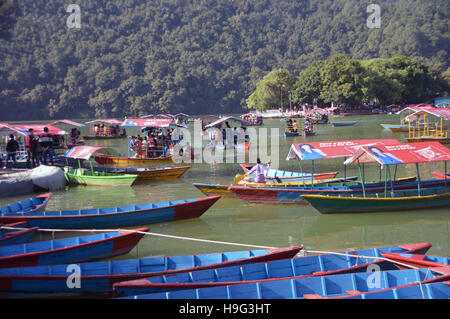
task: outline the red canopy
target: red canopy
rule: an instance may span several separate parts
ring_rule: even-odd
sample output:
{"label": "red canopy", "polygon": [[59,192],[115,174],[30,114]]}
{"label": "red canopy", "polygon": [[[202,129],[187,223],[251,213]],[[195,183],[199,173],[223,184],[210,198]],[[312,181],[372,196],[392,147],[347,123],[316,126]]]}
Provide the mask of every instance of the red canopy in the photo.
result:
{"label": "red canopy", "polygon": [[112,125],[120,125],[124,122],[123,121],[115,119],[99,119],[95,120],[86,122],[86,124],[100,123]]}
{"label": "red canopy", "polygon": [[361,146],[351,157],[346,160],[344,164],[348,164],[356,162],[364,163],[367,162],[377,162],[383,165],[389,165],[415,163],[446,161],[450,160],[450,150],[438,142],[419,142],[417,143],[408,143],[393,145],[376,144],[369,146]]}
{"label": "red canopy", "polygon": [[178,126],[183,126],[181,125],[176,125],[174,119],[170,118],[136,118],[134,119],[128,119],[120,126],[129,127],[168,127],[173,124],[173,125]]}
{"label": "red canopy", "polygon": [[113,149],[111,148],[104,147],[82,146],[75,146],[67,151],[64,155],[66,157],[79,159],[83,159],[87,160],[88,159],[96,152],[101,150],[102,152],[103,153],[115,155],[119,155],[119,153]]}
{"label": "red canopy", "polygon": [[314,142],[308,143],[302,143],[292,144],[286,160],[296,159],[298,158],[302,160],[311,160],[327,158],[336,158],[352,156],[359,147],[365,145],[373,145],[378,143],[384,145],[401,144],[397,139],[375,139],[371,140],[357,140],[335,141]]}
{"label": "red canopy", "polygon": [[52,135],[64,135],[68,133],[51,125],[47,125],[25,124],[12,124],[2,123],[2,127],[6,128],[17,133],[21,135],[28,135],[28,131],[30,128],[33,129],[34,133],[35,134],[39,136],[40,135],[44,134],[44,128],[47,127],[48,129],[48,133]]}

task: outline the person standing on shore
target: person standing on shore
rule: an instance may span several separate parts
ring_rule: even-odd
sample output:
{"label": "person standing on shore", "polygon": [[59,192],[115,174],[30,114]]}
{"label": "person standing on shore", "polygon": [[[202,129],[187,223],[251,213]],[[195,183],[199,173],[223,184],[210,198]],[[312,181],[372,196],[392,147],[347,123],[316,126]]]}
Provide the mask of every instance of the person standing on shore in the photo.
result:
{"label": "person standing on shore", "polygon": [[10,139],[7,144],[6,146],[7,156],[6,162],[5,164],[7,168],[10,157],[11,158],[13,162],[13,167],[17,166],[16,165],[16,157],[20,147],[18,142],[14,139],[14,135],[12,134],[9,135]]}
{"label": "person standing on shore", "polygon": [[54,165],[54,161],[53,158],[54,154],[53,145],[53,139],[52,135],[50,135],[47,127],[44,127],[44,134],[40,136],[39,141],[43,154],[43,161],[44,165],[47,165],[48,161],[48,157],[50,157],[50,161],[51,165]]}
{"label": "person standing on shore", "polygon": [[35,135],[34,136],[34,131],[31,127],[28,131],[28,135],[25,136],[25,145],[27,153],[27,168],[33,168],[37,166],[38,166],[37,151],[37,147],[38,141]]}

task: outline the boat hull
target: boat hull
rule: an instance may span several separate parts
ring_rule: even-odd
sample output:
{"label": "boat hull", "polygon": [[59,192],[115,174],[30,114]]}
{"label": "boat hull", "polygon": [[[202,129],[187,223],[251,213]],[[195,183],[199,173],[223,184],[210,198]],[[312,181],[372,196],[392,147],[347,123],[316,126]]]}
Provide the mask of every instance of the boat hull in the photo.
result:
{"label": "boat hull", "polygon": [[66,179],[69,184],[79,185],[96,186],[131,186],[137,178],[137,175],[125,174],[119,174],[107,172],[92,171],[85,169],[76,169],[64,167],[66,168],[63,168]]}
{"label": "boat hull", "polygon": [[167,157],[145,158],[138,158],[122,156],[121,157],[107,156],[96,156],[95,161],[103,165],[109,165],[117,167],[144,167],[150,165],[168,164],[168,162],[172,162],[172,156]]}
{"label": "boat hull", "polygon": [[[44,265],[51,265],[65,263],[70,263],[86,261],[112,257],[127,253],[136,246],[139,241],[144,235],[140,233],[130,230],[103,234],[79,237],[50,241],[0,247],[0,268],[22,267]],[[142,228],[136,230],[146,232],[149,228]],[[24,247],[30,247],[27,253],[22,253],[27,249]]]}
{"label": "boat hull", "polygon": [[[296,188],[276,188],[262,187],[258,188],[241,186],[234,185],[228,189],[230,191],[237,197],[246,202],[251,203],[263,203],[302,204],[307,204],[307,201],[302,197],[305,195],[344,195],[363,196],[363,191],[362,186],[335,186],[310,188],[312,187],[295,189]],[[417,182],[416,182],[406,180],[401,182],[397,182],[393,184],[395,190],[417,189]],[[365,190],[366,194],[379,193],[383,193],[385,188],[384,183],[373,183],[366,186]],[[446,181],[436,180],[430,181],[423,181],[421,185],[424,188],[444,186]]]}
{"label": "boat hull", "polygon": [[32,213],[35,212],[39,212],[44,211],[48,203],[48,202],[52,195],[52,193],[46,193],[41,195],[8,205],[0,208],[0,213],[28,212]]}
{"label": "boat hull", "polygon": [[14,245],[19,244],[25,243],[29,241],[37,231],[38,227],[32,227],[34,228],[22,229],[17,229],[17,231],[12,231],[0,236],[0,246]]}
{"label": "boat hull", "polygon": [[351,126],[355,125],[357,123],[354,121],[351,121],[347,122],[332,122],[332,124],[334,127]]}
{"label": "boat hull", "polygon": [[400,211],[418,209],[424,209],[445,207],[450,205],[450,193],[438,195],[414,196],[390,198],[345,197],[316,195],[303,195],[303,198],[309,202],[316,209],[323,214],[344,213],[360,213],[375,212]]}
{"label": "boat hull", "polygon": [[194,218],[198,218],[210,208],[221,196],[200,198],[170,202],[151,204],[85,210],[75,211],[63,211],[47,212],[35,214],[4,214],[0,215],[0,222],[9,223],[22,221],[26,221],[30,227],[50,228],[59,229],[100,229],[143,225]]}
{"label": "boat hull", "polygon": [[114,283],[148,277],[174,274],[198,270],[203,270],[276,260],[292,258],[301,250],[301,246],[276,249],[229,252],[198,255],[176,256],[159,256],[125,260],[78,264],[81,270],[80,280],[83,284],[78,287],[69,288],[67,284],[67,274],[68,264],[64,265],[50,266],[45,268],[39,267],[33,267],[6,269],[0,269],[0,290],[20,292],[46,292],[50,293],[61,292],[79,293],[84,292],[111,292]]}

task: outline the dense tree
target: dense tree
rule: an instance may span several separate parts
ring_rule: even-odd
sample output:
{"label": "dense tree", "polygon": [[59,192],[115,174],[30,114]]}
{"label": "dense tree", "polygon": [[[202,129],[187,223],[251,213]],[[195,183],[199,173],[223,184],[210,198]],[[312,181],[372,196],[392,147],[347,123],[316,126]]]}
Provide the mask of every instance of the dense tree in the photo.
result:
{"label": "dense tree", "polygon": [[[133,0],[109,1],[87,0],[79,2],[81,13],[81,29],[69,29],[66,24],[68,3],[61,0],[0,0],[0,105],[1,120],[110,116],[133,116],[165,112],[182,112],[192,114],[241,112],[257,83],[272,70],[284,69],[293,75],[298,75],[315,61],[327,59],[335,55],[344,54],[357,61],[379,58],[387,59],[398,54],[404,55],[425,66],[411,65],[407,74],[397,74],[396,85],[405,85],[401,100],[407,98],[419,102],[424,97],[409,89],[414,81],[425,83],[421,74],[430,70],[445,70],[449,67],[450,37],[448,22],[450,3],[446,0],[411,0],[379,1],[382,12],[380,29],[369,29],[366,24],[368,2],[364,0],[239,0],[165,0],[151,1]],[[354,96],[341,96],[348,104],[358,99],[367,100],[372,94],[362,89]],[[380,101],[391,99],[374,86],[370,89]],[[335,89],[330,83],[321,97],[329,101]],[[363,80],[377,74],[378,67],[369,74],[361,74]],[[282,90],[283,99],[289,95]]]}

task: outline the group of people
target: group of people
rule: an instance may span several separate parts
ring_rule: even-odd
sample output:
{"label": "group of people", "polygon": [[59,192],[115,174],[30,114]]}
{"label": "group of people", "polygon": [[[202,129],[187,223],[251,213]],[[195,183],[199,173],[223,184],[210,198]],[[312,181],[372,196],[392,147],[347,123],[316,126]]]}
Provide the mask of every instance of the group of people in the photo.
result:
{"label": "group of people", "polygon": [[119,136],[123,135],[123,136],[127,135],[124,127],[122,134],[120,132],[120,126],[118,125],[114,125],[106,126],[103,124],[95,124],[94,127],[94,132],[95,136]]}
{"label": "group of people", "polygon": [[164,157],[168,154],[169,150],[169,146],[172,141],[172,131],[170,130],[163,134],[161,131],[157,132],[158,131],[148,130],[146,136],[142,137],[140,135],[132,136],[130,141],[129,146],[130,151],[135,152],[135,157],[140,158],[145,158]]}
{"label": "group of people", "polygon": [[[32,127],[28,131],[28,135],[25,136],[25,148],[27,156],[27,168],[33,168],[39,166],[41,163],[45,165],[49,163],[53,166],[54,162],[53,135],[50,134],[48,128],[44,126],[44,133],[39,136],[35,135]],[[13,134],[10,134],[8,142],[6,146],[7,155],[6,162],[6,168],[11,159],[14,168],[17,164],[17,158],[20,153],[20,145]]]}

